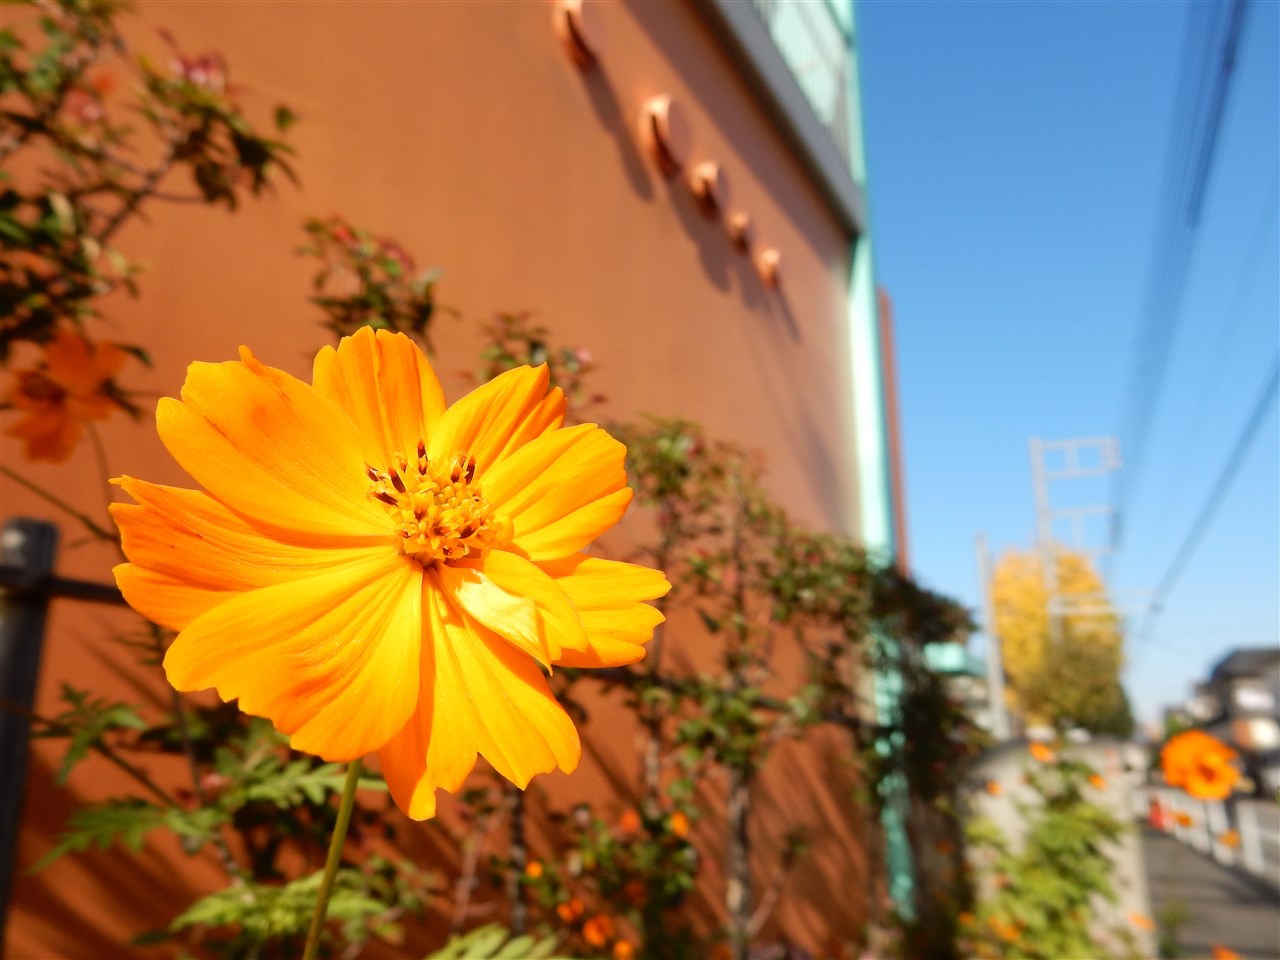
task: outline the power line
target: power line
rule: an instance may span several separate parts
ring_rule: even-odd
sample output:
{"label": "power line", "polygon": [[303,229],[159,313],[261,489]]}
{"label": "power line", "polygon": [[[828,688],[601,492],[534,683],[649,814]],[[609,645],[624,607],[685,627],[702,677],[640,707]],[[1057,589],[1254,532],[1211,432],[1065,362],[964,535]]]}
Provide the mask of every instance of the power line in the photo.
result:
{"label": "power line", "polygon": [[1280,353],[1276,354],[1263,387],[1223,468],[1169,566],[1159,582],[1144,613],[1143,628],[1138,631],[1139,647],[1134,653],[1133,661],[1135,666],[1144,641],[1149,639],[1149,626],[1162,611],[1165,600],[1176,584],[1203,537],[1245,459],[1280,389]]}
{"label": "power line", "polygon": [[1228,352],[1240,328],[1248,296],[1252,289],[1269,240],[1275,235],[1280,219],[1280,168],[1273,168],[1270,190],[1265,203],[1259,207],[1260,215],[1245,256],[1242,260],[1243,268],[1223,313],[1213,357],[1203,368],[1202,382],[1196,402],[1191,405],[1190,420],[1181,427],[1181,444],[1173,466],[1168,472],[1171,482],[1156,516],[1168,516],[1171,512],[1193,450],[1197,447],[1215,388],[1220,388],[1223,381],[1221,374]]}
{"label": "power line", "polygon": [[[1122,545],[1124,515],[1141,470],[1155,410],[1162,390],[1195,247],[1198,226],[1228,99],[1244,25],[1247,0],[1234,0],[1229,8],[1216,4],[1193,5],[1189,14],[1177,101],[1181,106],[1172,129],[1151,271],[1143,305],[1141,326],[1134,348],[1135,361],[1124,425],[1126,470],[1117,474],[1113,489],[1113,541],[1117,548]],[[1212,70],[1215,50],[1217,69]]]}

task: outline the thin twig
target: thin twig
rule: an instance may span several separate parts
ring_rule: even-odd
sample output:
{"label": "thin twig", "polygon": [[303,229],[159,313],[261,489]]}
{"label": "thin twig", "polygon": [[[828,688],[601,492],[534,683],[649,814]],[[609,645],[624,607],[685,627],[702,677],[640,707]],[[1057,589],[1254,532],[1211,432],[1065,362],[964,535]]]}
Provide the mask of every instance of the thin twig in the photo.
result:
{"label": "thin twig", "polygon": [[100,539],[115,541],[118,537],[98,524],[87,515],[74,508],[70,504],[45,490],[37,484],[27,479],[4,465],[0,463],[0,473],[16,482],[43,499],[62,510],[85,526],[92,534]]}
{"label": "thin twig", "polygon": [[[99,739],[90,742],[90,747],[131,776],[167,806],[181,809],[181,804],[151,779],[147,773],[124,758]],[[39,715],[29,711],[21,711],[28,720],[44,727],[50,736],[70,737],[74,735],[74,729],[66,725]]]}

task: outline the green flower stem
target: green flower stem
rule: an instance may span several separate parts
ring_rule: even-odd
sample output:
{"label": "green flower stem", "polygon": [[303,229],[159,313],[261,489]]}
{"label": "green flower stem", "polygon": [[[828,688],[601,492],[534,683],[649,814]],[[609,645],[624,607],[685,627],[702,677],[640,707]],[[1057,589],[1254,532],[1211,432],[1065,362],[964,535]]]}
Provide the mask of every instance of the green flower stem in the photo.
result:
{"label": "green flower stem", "polygon": [[362,765],[358,759],[350,762],[338,812],[316,905],[303,953],[303,960],[315,960],[326,915],[330,895],[339,864],[354,804],[356,790]]}

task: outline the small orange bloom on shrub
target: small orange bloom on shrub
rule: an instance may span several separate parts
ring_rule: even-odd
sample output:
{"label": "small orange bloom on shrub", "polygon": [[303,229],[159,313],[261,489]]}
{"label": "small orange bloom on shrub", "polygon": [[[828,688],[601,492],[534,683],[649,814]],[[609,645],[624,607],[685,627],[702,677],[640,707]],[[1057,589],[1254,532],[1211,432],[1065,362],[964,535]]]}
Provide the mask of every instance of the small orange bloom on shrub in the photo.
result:
{"label": "small orange bloom on shrub", "polygon": [[1134,912],[1129,914],[1128,918],[1132,925],[1138,929],[1147,932],[1155,931],[1155,924],[1152,919],[1144,914]]}
{"label": "small orange bloom on shrub", "polygon": [[1054,761],[1055,757],[1054,751],[1047,745],[1039,741],[1033,741],[1029,747],[1029,751],[1032,758],[1041,763],[1050,763]]}
{"label": "small orange bloom on shrub", "polygon": [[1180,811],[1175,814],[1175,820],[1177,824],[1183,827],[1190,827],[1194,821],[1190,814]]}
{"label": "small orange bloom on shrub", "polygon": [[614,944],[612,952],[613,960],[634,960],[635,954],[635,946],[626,940],[619,940]]}
{"label": "small orange bloom on shrub", "polygon": [[67,459],[82,436],[85,422],[106,419],[117,405],[110,393],[111,382],[129,355],[116,345],[108,342],[92,343],[78,333],[63,328],[45,345],[42,359],[37,368],[15,372],[16,382],[5,399],[24,416],[4,432],[24,441],[26,458],[33,461],[61,462]]}
{"label": "small orange bloom on shrub", "polygon": [[263,364],[245,347],[238,362],[191,364],[179,399],[162,398],[156,411],[160,439],[203,490],[177,489],[126,477],[117,481],[137,503],[112,505],[129,562],[114,570],[128,603],[152,620],[180,631],[163,659],[168,680],[180,691],[214,688],[222,699],[272,721],[296,749],[338,762],[376,752],[395,804],[415,820],[434,816],[437,790],[457,791],[480,757],[521,788],[537,773],[574,770],[582,754],[577,729],[548,687],[545,674],[555,665],[598,667],[638,662],[662,614],[644,601],[664,595],[670,585],[657,570],[588,556],[580,550],[620,519],[630,500],[623,445],[593,423],[564,427],[565,398],[544,367],[509,370],[447,408],[438,378],[420,349],[405,335],[364,328],[316,355],[311,385]]}
{"label": "small orange bloom on shrub", "polygon": [[1215,945],[1211,948],[1213,960],[1243,960],[1242,956],[1232,949],[1219,945]]}
{"label": "small orange bloom on shrub", "polygon": [[639,814],[634,809],[628,809],[622,813],[619,819],[618,824],[620,831],[625,835],[630,835],[639,831],[642,824]]}
{"label": "small orange bloom on shrub", "polygon": [[595,948],[602,948],[614,935],[614,926],[612,920],[607,915],[597,915],[590,918],[584,923],[582,932],[584,940],[591,946]]}
{"label": "small orange bloom on shrub", "polygon": [[684,838],[689,834],[690,824],[688,817],[682,811],[677,811],[670,816],[669,825],[672,833],[679,838]]}
{"label": "small orange bloom on shrub", "polygon": [[995,780],[990,780],[986,782],[985,788],[987,793],[992,796],[997,796],[1001,794],[1002,790],[1001,784]]}
{"label": "small orange bloom on shrub", "polygon": [[1240,847],[1240,837],[1237,830],[1231,829],[1219,835],[1217,839],[1222,845],[1232,849]]}
{"label": "small orange bloom on shrub", "polygon": [[568,901],[557,904],[556,911],[561,920],[567,923],[571,923],[582,916],[585,908],[581,900],[575,897]]}
{"label": "small orange bloom on shrub", "polygon": [[531,879],[538,879],[544,874],[544,868],[540,861],[534,860],[526,864],[525,875]]}
{"label": "small orange bloom on shrub", "polygon": [[1100,791],[1106,789],[1106,780],[1100,775],[1095,773],[1089,776],[1088,783],[1095,789]]}

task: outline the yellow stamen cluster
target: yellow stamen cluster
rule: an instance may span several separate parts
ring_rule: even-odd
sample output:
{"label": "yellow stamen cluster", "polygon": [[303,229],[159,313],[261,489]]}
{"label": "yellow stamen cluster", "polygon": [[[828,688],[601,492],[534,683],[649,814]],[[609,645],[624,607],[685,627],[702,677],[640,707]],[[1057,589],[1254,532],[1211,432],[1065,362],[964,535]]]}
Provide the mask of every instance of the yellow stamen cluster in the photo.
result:
{"label": "yellow stamen cluster", "polygon": [[425,565],[483,555],[488,549],[504,546],[510,539],[512,532],[510,521],[494,514],[475,480],[476,463],[474,457],[459,452],[443,471],[427,457],[424,443],[419,441],[414,458],[398,453],[393,464],[381,470],[366,464],[366,474],[372,485],[369,495],[386,506],[394,521],[397,545],[401,552]]}

